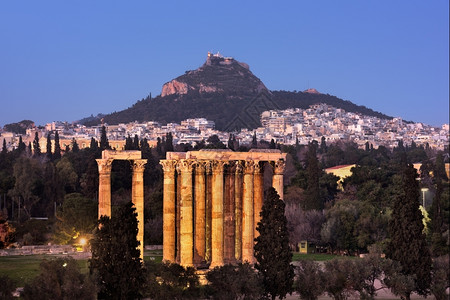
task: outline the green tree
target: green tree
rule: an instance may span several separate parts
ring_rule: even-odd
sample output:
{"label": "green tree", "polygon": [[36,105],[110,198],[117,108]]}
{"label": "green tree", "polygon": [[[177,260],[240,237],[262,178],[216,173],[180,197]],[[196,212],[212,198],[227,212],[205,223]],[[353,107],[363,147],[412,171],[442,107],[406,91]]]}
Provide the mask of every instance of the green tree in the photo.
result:
{"label": "green tree", "polygon": [[139,139],[138,135],[136,133],[133,140],[133,146],[134,150],[140,150]]}
{"label": "green tree", "polygon": [[80,149],[79,148],[78,144],[75,138],[73,138],[72,141],[71,146],[72,144],[72,152],[77,153],[78,153]]}
{"label": "green tree", "polygon": [[7,153],[6,140],[7,139],[3,139],[3,143],[1,152],[2,154],[6,154]]}
{"label": "green tree", "polygon": [[79,236],[85,236],[92,233],[95,228],[97,219],[97,203],[94,202],[78,193],[72,193],[65,196],[61,211],[57,214],[57,220],[55,228],[55,239],[60,243],[69,243]]}
{"label": "green tree", "polygon": [[138,223],[136,210],[130,201],[120,207],[112,218],[106,216],[102,216],[99,221],[99,229],[94,232],[94,236],[91,241],[92,257],[90,260],[90,273],[96,275],[100,290],[98,295],[99,299],[133,299],[141,297],[141,290],[145,280],[138,247],[139,243],[136,238],[138,230]]}
{"label": "green tree", "polygon": [[21,153],[25,151],[26,149],[26,144],[23,142],[21,134],[19,137],[18,148],[19,153]]}
{"label": "green tree", "polygon": [[216,267],[207,273],[206,277],[209,283],[207,289],[210,296],[214,299],[222,299],[226,300],[231,299],[259,299],[263,291],[261,283],[261,279],[257,272],[247,263],[243,264],[240,263],[236,266],[229,264],[220,267]]}
{"label": "green tree", "polygon": [[15,299],[12,295],[12,294],[15,290],[15,282],[10,278],[9,277],[4,275],[0,275],[0,299],[3,300],[11,300]]}
{"label": "green tree", "polygon": [[260,235],[255,239],[256,243],[254,247],[254,251],[256,260],[255,268],[261,273],[265,292],[266,295],[270,295],[273,300],[278,296],[281,299],[285,298],[286,294],[291,292],[294,278],[294,269],[290,264],[292,256],[289,247],[289,236],[287,226],[287,220],[285,216],[285,204],[280,198],[275,189],[271,187],[267,192],[260,215],[261,219],[256,228]]}
{"label": "green tree", "polygon": [[254,132],[253,135],[251,144],[251,148],[256,149],[258,145],[257,146],[257,141],[256,132]]}
{"label": "green tree", "polygon": [[55,131],[55,144],[53,158],[55,160],[57,160],[61,158],[61,151],[60,144],[59,135],[58,131]]}
{"label": "green tree", "polygon": [[94,151],[97,151],[98,149],[98,143],[92,136],[91,138],[90,145],[90,149]]}
{"label": "green tree", "polygon": [[[422,215],[419,209],[419,201],[420,195],[418,183],[416,179],[417,173],[412,165],[408,165],[403,167],[401,178],[401,184],[400,193],[394,198],[392,217],[389,225],[390,241],[387,247],[386,256],[391,259],[400,263],[402,270],[402,274],[414,277],[414,290],[419,294],[424,296],[428,294],[431,281],[431,256],[427,246],[425,236],[423,232],[424,226],[422,222]],[[406,291],[403,297],[410,299],[410,294]]]}
{"label": "green tree", "polygon": [[96,288],[92,281],[80,272],[77,262],[73,258],[69,257],[67,258],[59,258],[52,260],[44,260],[40,265],[40,274],[29,284],[25,285],[23,296],[26,300],[31,299],[35,300],[60,299],[68,300],[77,299],[87,299],[85,300],[95,299]]}
{"label": "green tree", "polygon": [[133,142],[130,136],[131,135],[128,135],[125,141],[125,150],[133,150]]}
{"label": "green tree", "polygon": [[319,167],[319,162],[317,158],[317,143],[311,142],[308,146],[308,150],[306,156],[306,168],[307,186],[305,192],[304,210],[310,210],[312,209],[317,210],[321,210],[325,207],[323,201],[321,198],[320,187],[319,183],[321,171]]}
{"label": "green tree", "polygon": [[173,137],[171,132],[170,132],[166,134],[166,136],[164,148],[165,152],[172,152],[174,151],[173,142]]}
{"label": "green tree", "polygon": [[75,192],[78,181],[78,176],[74,168],[67,155],[65,155],[56,165],[56,169],[59,180],[60,178],[60,183],[64,188],[67,194],[68,193]]}
{"label": "green tree", "polygon": [[305,260],[301,260],[296,270],[297,277],[294,284],[294,288],[299,294],[302,299],[309,300],[313,300],[317,299],[323,293],[324,289],[324,281],[325,277],[320,265],[317,262]]}

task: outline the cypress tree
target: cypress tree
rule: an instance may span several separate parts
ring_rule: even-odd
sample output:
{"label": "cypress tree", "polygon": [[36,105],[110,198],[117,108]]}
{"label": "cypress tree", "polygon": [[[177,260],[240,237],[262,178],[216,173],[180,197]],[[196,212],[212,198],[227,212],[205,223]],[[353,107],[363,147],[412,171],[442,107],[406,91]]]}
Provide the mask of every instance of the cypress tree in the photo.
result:
{"label": "cypress tree", "polygon": [[285,298],[287,292],[291,294],[294,276],[294,270],[291,264],[292,255],[289,248],[289,236],[287,228],[287,220],[285,216],[285,203],[280,198],[275,189],[271,187],[267,192],[261,212],[261,219],[256,228],[260,235],[255,239],[256,243],[254,247],[254,251],[257,262],[254,267],[262,274],[264,287],[266,295],[270,295],[273,300],[278,296],[281,299]]}
{"label": "cypress tree", "polygon": [[[431,281],[431,256],[427,246],[425,234],[423,232],[424,226],[422,222],[422,215],[419,209],[420,201],[420,193],[418,183],[416,179],[417,173],[412,165],[404,165],[402,172],[401,185],[399,194],[394,199],[392,217],[389,226],[390,241],[387,248],[386,256],[391,259],[399,262],[402,268],[401,272],[405,275],[414,276],[415,290],[417,293],[424,296],[428,294]],[[410,293],[405,292],[404,298],[409,299]]]}
{"label": "cypress tree", "polygon": [[46,153],[47,158],[51,160],[52,158],[52,153],[51,136],[51,132],[49,132],[47,136]]}
{"label": "cypress tree", "polygon": [[140,150],[139,141],[139,136],[138,138],[137,134],[135,134],[133,142],[133,150]]}
{"label": "cypress tree", "polygon": [[72,141],[72,152],[76,153],[79,152],[79,147],[75,138],[73,138]]}
{"label": "cypress tree", "polygon": [[159,136],[157,139],[156,151],[159,157],[162,157],[163,153],[162,152],[162,144],[161,139]]}
{"label": "cypress tree", "polygon": [[106,149],[110,149],[110,146],[108,140],[106,131],[106,127],[103,125],[101,129],[100,150],[101,149],[102,151]]}
{"label": "cypress tree", "polygon": [[92,136],[91,138],[90,145],[90,149],[93,149],[91,150],[96,151],[98,148],[98,143]]}
{"label": "cypress tree", "polygon": [[2,151],[1,152],[2,154],[6,154],[7,153],[6,140],[7,139],[3,139]]}
{"label": "cypress tree", "polygon": [[257,141],[256,132],[254,132],[251,145],[251,148],[255,148],[256,150],[257,146]]}
{"label": "cypress tree", "polygon": [[133,150],[133,142],[130,136],[131,135],[128,135],[125,142],[125,150]]}
{"label": "cypress tree", "polygon": [[56,160],[60,159],[61,157],[61,151],[60,144],[59,135],[58,131],[55,131],[55,147],[53,155],[53,159]]}
{"label": "cypress tree", "polygon": [[95,231],[93,239],[91,240],[92,256],[90,263],[90,272],[97,275],[99,287],[99,299],[141,299],[141,289],[145,280],[138,247],[139,243],[136,238],[138,230],[137,214],[131,201],[120,207],[115,215],[110,218],[106,216],[102,216],[99,221],[100,227]]}
{"label": "cypress tree", "polygon": [[276,149],[276,145],[274,139],[271,139],[269,146],[269,149]]}
{"label": "cypress tree", "polygon": [[39,156],[41,153],[41,151],[39,141],[39,137],[38,132],[35,132],[35,137],[33,141],[33,145],[34,153],[35,156]]}
{"label": "cypress tree", "polygon": [[166,152],[172,152],[174,151],[173,142],[173,137],[171,132],[170,132],[166,134],[165,148],[164,146],[165,153]]}
{"label": "cypress tree", "polygon": [[26,150],[26,146],[24,142],[23,141],[22,136],[19,136],[18,150],[20,154],[21,153]]}

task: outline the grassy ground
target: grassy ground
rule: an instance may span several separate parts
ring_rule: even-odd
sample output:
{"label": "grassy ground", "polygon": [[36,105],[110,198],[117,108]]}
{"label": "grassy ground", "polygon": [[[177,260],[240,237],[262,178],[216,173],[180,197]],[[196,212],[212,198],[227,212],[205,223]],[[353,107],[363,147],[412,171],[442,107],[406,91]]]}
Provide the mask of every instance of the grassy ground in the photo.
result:
{"label": "grassy ground", "polygon": [[302,254],[297,252],[293,252],[293,256],[292,261],[308,260],[313,261],[326,261],[331,260],[335,258],[356,258],[352,256],[351,257],[347,256],[339,256],[328,254],[317,253],[313,254]]}
{"label": "grassy ground", "polygon": [[[6,256],[0,257],[0,274],[8,276],[15,281],[17,286],[24,286],[26,282],[30,281],[39,274],[39,266],[43,259],[49,260],[57,257],[56,256],[50,255],[27,255],[25,256]],[[144,261],[149,261],[162,262],[162,250],[155,250],[153,251],[145,251],[144,256]],[[87,258],[83,258],[81,259],[76,259],[82,273],[87,274],[89,270],[89,263]]]}

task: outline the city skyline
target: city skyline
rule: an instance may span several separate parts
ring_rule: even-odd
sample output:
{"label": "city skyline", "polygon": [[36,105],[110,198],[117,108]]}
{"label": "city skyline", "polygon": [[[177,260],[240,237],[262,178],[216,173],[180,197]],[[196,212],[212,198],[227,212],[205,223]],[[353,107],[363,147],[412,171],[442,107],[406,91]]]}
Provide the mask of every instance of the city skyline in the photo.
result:
{"label": "city skyline", "polygon": [[403,1],[392,3],[361,3],[341,2],[301,3],[289,2],[274,5],[268,2],[230,3],[215,5],[205,1],[193,3],[172,2],[161,4],[138,2],[124,4],[104,2],[71,4],[54,2],[30,3],[4,3],[0,16],[0,35],[4,46],[0,50],[0,61],[2,68],[0,75],[0,126],[30,118],[39,126],[55,120],[72,121],[94,114],[123,110],[149,94],[159,95],[163,84],[189,70],[198,68],[205,60],[207,51],[220,52],[250,65],[250,69],[271,90],[304,90],[312,88],[392,116],[436,126],[449,122],[448,1],[437,1],[430,3]]}

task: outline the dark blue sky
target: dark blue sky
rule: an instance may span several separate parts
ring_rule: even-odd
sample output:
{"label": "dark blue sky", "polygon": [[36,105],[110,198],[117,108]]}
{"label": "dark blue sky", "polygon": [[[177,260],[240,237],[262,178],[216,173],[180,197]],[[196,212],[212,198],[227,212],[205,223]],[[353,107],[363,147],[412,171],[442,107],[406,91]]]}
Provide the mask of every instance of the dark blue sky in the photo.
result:
{"label": "dark blue sky", "polygon": [[208,51],[220,52],[249,64],[252,71],[272,90],[302,90],[313,88],[393,116],[439,126],[449,122],[449,0],[417,1],[312,1],[271,1],[225,1],[218,4],[212,1],[166,1],[158,4],[153,1],[10,1],[0,4],[0,126],[28,118],[41,125],[54,120],[73,121],[92,114],[113,112],[127,108],[150,93],[158,96],[164,83],[204,63]]}

